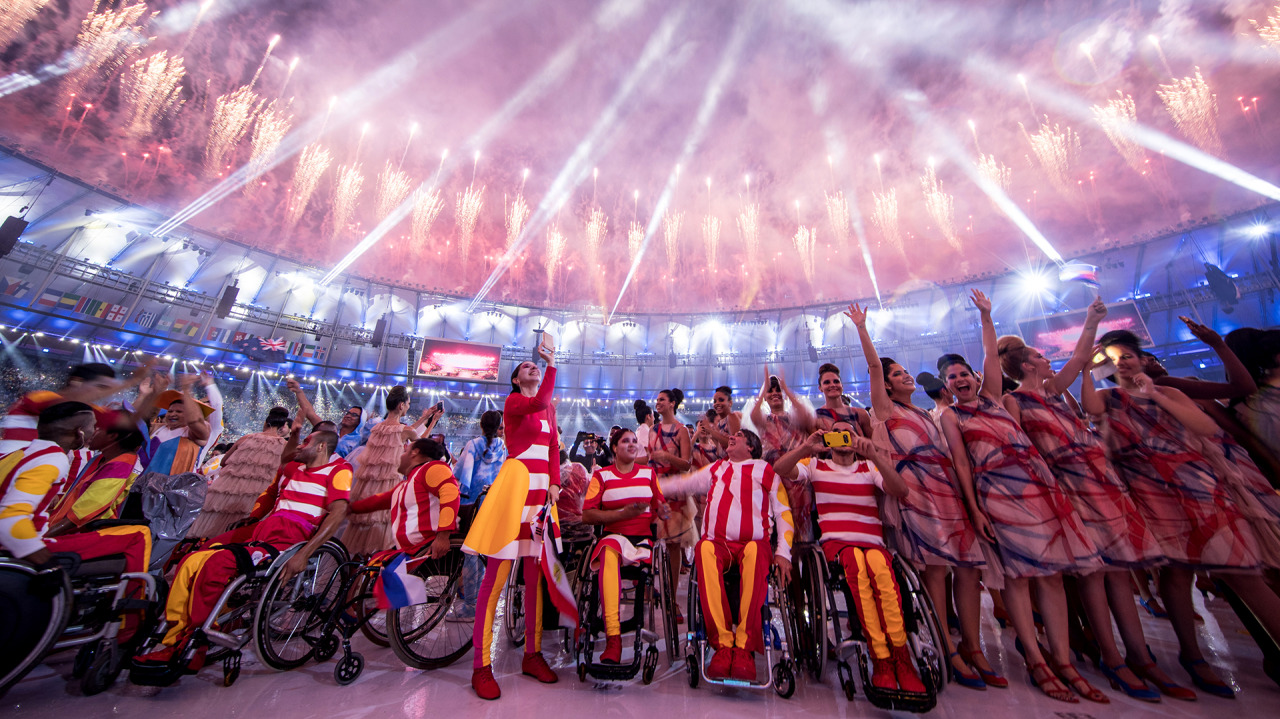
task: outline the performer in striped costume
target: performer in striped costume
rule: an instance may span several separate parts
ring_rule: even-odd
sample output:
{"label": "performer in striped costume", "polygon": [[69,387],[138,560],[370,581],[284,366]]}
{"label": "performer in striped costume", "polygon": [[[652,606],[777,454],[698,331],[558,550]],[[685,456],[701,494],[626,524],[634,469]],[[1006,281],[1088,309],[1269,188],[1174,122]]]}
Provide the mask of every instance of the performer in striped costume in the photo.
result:
{"label": "performer in striped costume", "polygon": [[[909,652],[901,600],[890,556],[885,547],[877,499],[877,489],[902,499],[909,491],[887,451],[874,445],[870,439],[853,435],[851,445],[830,448],[832,459],[807,459],[826,449],[823,432],[815,432],[802,444],[779,459],[774,468],[779,475],[812,486],[820,534],[819,542],[828,561],[840,562],[853,596],[862,631],[871,650],[873,667],[872,684],[881,689],[926,693]],[[852,423],[837,420],[831,431],[856,432]]]}
{"label": "performer in striped costume", "polygon": [[586,491],[582,515],[584,524],[603,524],[606,534],[596,546],[592,559],[591,569],[599,572],[600,599],[606,632],[606,646],[600,662],[618,664],[621,660],[621,635],[619,609],[621,585],[620,566],[650,562],[654,516],[666,516],[667,508],[652,468],[635,463],[641,447],[634,431],[623,428],[613,430],[609,445],[616,462],[595,472]]}
{"label": "performer in striped costume", "polygon": [[476,515],[463,547],[465,553],[487,557],[486,571],[477,600],[478,615],[474,630],[473,690],[483,699],[497,699],[502,694],[490,667],[497,604],[515,562],[521,559],[525,580],[526,641],[522,672],[548,684],[559,680],[541,655],[542,607],[542,573],[539,561],[540,545],[533,536],[533,527],[543,512],[551,512],[552,521],[549,525],[558,546],[559,527],[555,507],[560,489],[559,447],[554,406],[551,402],[556,375],[553,349],[544,342],[537,351],[547,365],[545,380],[534,362],[523,362],[511,374],[512,390],[504,403],[504,418],[509,455]]}
{"label": "performer in striped costume", "polygon": [[350,512],[390,511],[391,527],[397,549],[412,554],[431,543],[431,558],[442,558],[449,550],[451,533],[456,530],[460,500],[459,485],[448,464],[443,461],[444,448],[434,440],[425,438],[414,441],[402,454],[399,470],[406,478],[390,490],[352,503]]}
{"label": "performer in striped costume", "polygon": [[[756,677],[754,652],[763,650],[760,614],[767,589],[768,566],[771,555],[788,583],[790,578],[790,563],[794,529],[787,493],[772,467],[761,459],[762,446],[758,436],[748,430],[739,430],[730,440],[727,458],[686,476],[664,480],[659,484],[665,496],[707,495],[701,537],[695,549],[701,605],[706,619],[707,636],[716,651],[706,670],[709,677],[753,681]],[[742,581],[737,630],[731,628],[731,615],[724,584],[724,573],[734,564],[740,568]],[[769,548],[769,537],[776,527],[777,535],[776,553]]]}
{"label": "performer in striped costume", "polygon": [[[353,471],[346,461],[337,457],[330,459],[338,437],[332,431],[315,431],[308,436],[292,462],[281,467],[275,483],[260,497],[252,516],[261,518],[253,527],[250,541],[282,551],[300,542],[307,542],[283,567],[282,581],[304,570],[311,555],[336,532],[346,515]],[[235,575],[237,560],[234,551],[222,547],[235,532],[229,532],[205,544],[208,548],[185,556],[174,578],[167,601],[166,614],[170,627],[160,648],[134,659],[138,664],[167,665],[180,654],[195,628],[207,619],[223,590]],[[273,556],[263,546],[250,547],[250,555],[256,564]],[[203,662],[203,652],[199,652],[187,669],[195,672]]]}

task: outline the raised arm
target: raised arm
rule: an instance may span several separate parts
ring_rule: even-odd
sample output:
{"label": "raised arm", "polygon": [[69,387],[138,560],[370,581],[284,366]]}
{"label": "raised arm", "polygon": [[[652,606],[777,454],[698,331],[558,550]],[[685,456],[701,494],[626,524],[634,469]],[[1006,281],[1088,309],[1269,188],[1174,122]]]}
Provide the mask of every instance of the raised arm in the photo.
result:
{"label": "raised arm", "polygon": [[211,432],[210,426],[198,404],[191,393],[192,388],[198,377],[197,374],[184,375],[180,381],[181,395],[184,411],[184,417],[188,431],[187,438],[196,444],[202,446],[208,441]]}
{"label": "raised arm", "polygon": [[313,427],[321,422],[322,418],[318,415],[303,389],[296,379],[290,378],[286,380],[286,386],[294,395],[299,407],[299,416],[304,419]]}
{"label": "raised arm", "polygon": [[824,432],[816,431],[806,437],[805,441],[780,457],[774,464],[774,470],[777,475],[788,480],[796,480],[800,474],[798,467],[801,460],[812,456],[823,448],[822,440]]}
{"label": "raised arm", "polygon": [[1186,324],[1193,335],[1214,350],[1222,362],[1226,374],[1227,382],[1206,382],[1193,379],[1166,376],[1154,380],[1158,385],[1176,388],[1193,400],[1237,399],[1250,396],[1257,391],[1257,385],[1248,370],[1217,332],[1182,315],[1180,319]]}
{"label": "raised arm", "polygon": [[972,289],[971,299],[980,312],[983,352],[984,350],[983,371],[983,381],[980,394],[999,403],[1002,394],[1002,371],[1000,365],[997,343],[997,337],[991,313],[992,307],[991,301],[983,292]]}
{"label": "raised arm", "polygon": [[1045,389],[1053,395],[1066,391],[1074,382],[1076,378],[1088,364],[1091,358],[1099,324],[1107,313],[1106,304],[1097,296],[1087,310],[1086,319],[1072,355],[1064,366],[1053,377],[1052,386]]}
{"label": "raised arm", "polygon": [[694,495],[704,495],[709,492],[712,477],[711,468],[713,464],[688,474],[680,475],[671,475],[659,480],[659,486],[663,494],[668,500],[681,499]]}
{"label": "raised arm", "polygon": [[799,397],[790,389],[780,367],[778,375],[780,387],[790,403],[793,423],[797,430],[803,433],[814,431],[816,419],[812,408],[807,401]]}
{"label": "raised arm", "polygon": [[873,408],[881,421],[890,416],[893,409],[893,404],[885,385],[882,364],[866,326],[868,309],[853,303],[844,314],[852,321],[858,332],[861,345],[869,370],[869,382]]}
{"label": "raised arm", "polygon": [[1097,347],[1090,350],[1090,359],[1082,375],[1082,379],[1080,403],[1083,410],[1086,414],[1093,416],[1102,416],[1106,411],[1104,397],[1096,388],[1092,374],[1092,369],[1101,363],[1094,363],[1092,359],[1098,351]]}

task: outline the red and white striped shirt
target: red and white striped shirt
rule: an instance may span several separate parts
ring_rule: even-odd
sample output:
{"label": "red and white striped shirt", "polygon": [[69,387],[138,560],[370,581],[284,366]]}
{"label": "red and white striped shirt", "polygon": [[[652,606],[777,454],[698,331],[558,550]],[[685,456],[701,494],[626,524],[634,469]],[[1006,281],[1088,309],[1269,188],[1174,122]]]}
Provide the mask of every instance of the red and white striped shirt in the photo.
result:
{"label": "red and white striped shirt", "polygon": [[821,542],[838,541],[861,546],[884,547],[884,541],[876,494],[883,485],[883,478],[879,471],[867,461],[859,461],[848,467],[842,467],[828,460],[814,459],[808,464],[797,464],[798,481],[812,484]]}
{"label": "red and white striped shirt", "polygon": [[671,478],[661,483],[662,492],[669,498],[704,493],[707,497],[702,529],[702,539],[736,542],[767,540],[776,523],[778,543],[775,554],[790,561],[794,529],[788,497],[785,488],[767,461],[756,459],[734,462],[725,458],[682,478]]}
{"label": "red and white striped shirt", "polygon": [[352,468],[343,458],[335,457],[330,463],[311,469],[297,462],[284,465],[279,471],[284,478],[280,481],[279,492],[272,514],[286,512],[314,526],[318,524],[333,502],[349,500],[352,482]]}
{"label": "red and white striped shirt", "polygon": [[596,470],[588,485],[582,510],[596,509],[608,511],[622,509],[632,504],[642,503],[649,506],[644,512],[634,517],[605,525],[604,532],[629,536],[651,536],[653,513],[665,500],[657,482],[655,472],[651,467],[636,464],[630,473],[622,474],[612,465]]}
{"label": "red and white striped shirt", "polygon": [[17,557],[24,557],[45,547],[42,538],[47,526],[50,505],[62,492],[68,476],[68,454],[56,443],[38,439],[31,442],[24,448],[0,458],[0,534],[0,545]]}
{"label": "red and white striped shirt", "polygon": [[400,550],[412,551],[435,539],[436,534],[441,531],[452,531],[456,529],[460,499],[459,485],[448,465],[440,461],[430,461],[413,469],[405,480],[391,490],[391,520],[397,545]]}

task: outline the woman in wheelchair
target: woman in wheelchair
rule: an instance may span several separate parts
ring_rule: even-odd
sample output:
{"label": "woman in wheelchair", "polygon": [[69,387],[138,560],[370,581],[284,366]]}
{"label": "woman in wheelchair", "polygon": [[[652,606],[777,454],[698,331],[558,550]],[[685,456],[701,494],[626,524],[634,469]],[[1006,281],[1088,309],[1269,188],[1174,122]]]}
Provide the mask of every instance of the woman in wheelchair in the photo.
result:
{"label": "woman in wheelchair", "polygon": [[[283,581],[304,570],[311,555],[335,533],[346,515],[352,476],[350,465],[339,457],[330,458],[338,436],[331,431],[316,431],[309,434],[292,463],[281,466],[275,483],[259,500],[255,514],[270,512],[253,526],[251,541],[245,546],[250,561],[255,565],[296,544],[307,542],[283,567]],[[196,629],[209,617],[224,589],[236,574],[244,553],[214,539],[208,544],[210,548],[187,555],[178,569],[167,601],[166,614],[169,629],[158,648],[135,658],[135,665],[142,667],[168,666],[181,659]],[[207,646],[194,647],[184,669],[193,672],[202,666]],[[274,489],[276,495],[274,503],[265,499]]]}
{"label": "woman in wheelchair", "polygon": [[[698,588],[709,641],[716,651],[706,668],[708,678],[755,682],[757,674],[754,654],[764,650],[760,612],[766,597],[770,558],[777,565],[784,582],[790,582],[792,544],[794,529],[786,490],[770,464],[761,459],[762,442],[752,431],[740,429],[730,437],[726,457],[689,475],[662,480],[659,487],[668,499],[698,494],[707,495],[701,538],[695,549]],[[731,626],[732,619],[723,576],[734,564],[740,568],[742,579],[737,628]],[[776,555],[769,546],[770,535],[776,529],[777,542]]]}
{"label": "woman in wheelchair", "polygon": [[605,536],[598,542],[591,558],[591,569],[599,573],[600,600],[606,637],[606,646],[600,658],[601,663],[620,664],[622,646],[619,612],[622,566],[651,563],[654,517],[666,519],[667,508],[653,469],[635,462],[641,450],[635,431],[617,427],[611,434],[609,445],[616,459],[613,465],[596,470],[587,488],[582,515],[583,523],[591,525],[604,525]]}
{"label": "woman in wheelchair", "polygon": [[450,534],[456,530],[460,500],[459,485],[448,464],[442,461],[445,455],[444,447],[433,439],[423,438],[415,441],[405,450],[400,461],[399,471],[406,478],[390,490],[352,503],[349,510],[354,514],[389,510],[392,530],[397,550],[413,554],[430,544],[430,558],[437,559],[442,557],[450,550]]}
{"label": "woman in wheelchair", "polygon": [[[870,439],[856,435],[852,423],[837,420],[831,427],[832,433],[814,432],[802,445],[782,456],[774,466],[779,476],[813,486],[822,551],[828,562],[839,562],[850,587],[864,637],[870,647],[873,669],[871,682],[875,689],[923,694],[927,692],[910,656],[902,603],[893,570],[891,558],[885,547],[877,500],[877,490],[898,498],[906,497],[909,489],[886,451],[874,445]],[[828,449],[832,459],[802,461]]]}

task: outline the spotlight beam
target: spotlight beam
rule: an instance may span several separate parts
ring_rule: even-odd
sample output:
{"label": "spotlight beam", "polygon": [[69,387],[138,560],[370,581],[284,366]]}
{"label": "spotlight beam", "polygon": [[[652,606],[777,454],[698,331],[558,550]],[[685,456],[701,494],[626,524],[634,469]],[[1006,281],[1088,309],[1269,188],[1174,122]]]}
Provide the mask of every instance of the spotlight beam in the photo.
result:
{"label": "spotlight beam", "polygon": [[709,82],[689,133],[686,137],[681,152],[668,177],[648,223],[640,251],[634,259],[606,321],[615,313],[641,263],[642,258],[653,236],[660,226],[673,197],[680,173],[679,168],[685,166],[702,143],[726,87],[735,74],[743,46],[752,26],[756,4],[752,3],[738,17],[727,45]]}
{"label": "spotlight beam", "polygon": [[621,120],[623,105],[638,88],[649,72],[660,60],[669,57],[677,29],[689,9],[686,3],[667,14],[647,42],[638,61],[620,85],[614,96],[562,168],[523,229],[521,235],[498,264],[467,307],[468,312],[473,311],[512,264],[512,260],[537,236],[577,186],[586,179],[600,150],[598,146],[607,134],[616,129]]}

